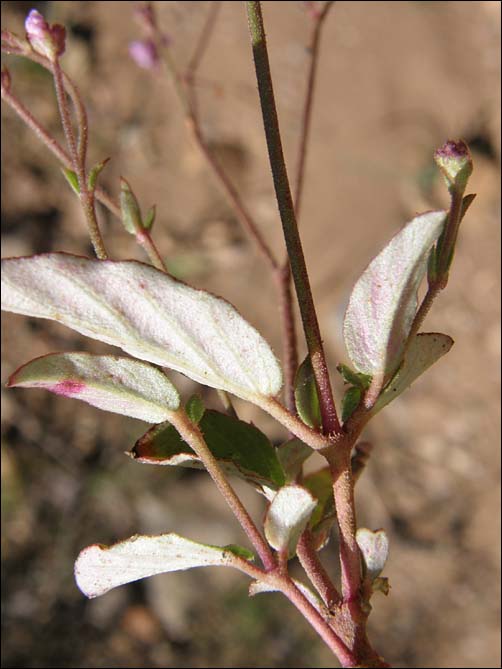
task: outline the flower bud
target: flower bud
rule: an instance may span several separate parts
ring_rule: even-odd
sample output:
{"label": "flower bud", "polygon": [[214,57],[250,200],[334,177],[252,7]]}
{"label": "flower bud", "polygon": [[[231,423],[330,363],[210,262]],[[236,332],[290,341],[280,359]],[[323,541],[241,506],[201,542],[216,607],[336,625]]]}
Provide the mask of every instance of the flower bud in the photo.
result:
{"label": "flower bud", "polygon": [[33,8],[28,15],[25,22],[26,35],[29,42],[34,51],[43,55],[53,62],[65,52],[65,38],[66,32],[64,26],[57,24],[49,25],[41,14]]}
{"label": "flower bud", "polygon": [[156,46],[150,39],[145,41],[135,41],[130,43],[129,48],[129,54],[138,66],[145,69],[154,69],[158,67],[159,62],[159,58]]}
{"label": "flower bud", "polygon": [[449,190],[455,190],[463,193],[466,187],[468,179],[472,173],[473,169],[472,159],[467,145],[461,140],[457,141],[449,140],[440,148],[434,153],[434,158],[446,181]]}

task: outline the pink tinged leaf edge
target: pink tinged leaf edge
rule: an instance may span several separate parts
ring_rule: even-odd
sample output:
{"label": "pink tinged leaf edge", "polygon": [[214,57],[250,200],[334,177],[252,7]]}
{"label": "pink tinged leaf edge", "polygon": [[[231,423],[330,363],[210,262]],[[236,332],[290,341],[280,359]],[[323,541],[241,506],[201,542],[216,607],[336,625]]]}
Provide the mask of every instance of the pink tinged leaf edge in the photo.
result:
{"label": "pink tinged leaf edge", "polygon": [[136,535],[110,546],[99,544],[90,545],[81,551],[75,563],[74,574],[77,586],[86,597],[93,598],[103,595],[113,588],[155,575],[205,566],[229,566],[239,569],[239,559],[228,550],[219,547],[202,544],[192,541],[173,533],[154,536]]}
{"label": "pink tinged leaf edge", "polygon": [[428,253],[441,233],[446,219],[446,211],[432,211],[416,217],[394,236],[377,257],[373,259],[356,283],[350,297],[345,316],[343,329],[346,348],[354,367],[360,372],[374,376],[386,377],[394,372],[400,361],[417,307],[417,292],[426,270]]}
{"label": "pink tinged leaf edge", "polygon": [[132,356],[176,370],[205,385],[225,390],[260,405],[260,398],[277,395],[282,386],[282,369],[266,340],[225,300],[176,280],[151,266],[135,261],[99,261],[64,253],[51,253],[28,257],[2,259],[2,309],[16,313],[55,320],[87,336],[121,348]]}
{"label": "pink tinged leaf edge", "polygon": [[180,398],[176,389],[166,376],[158,369],[140,361],[119,356],[76,353],[52,353],[37,357],[21,366],[9,377],[6,386],[44,389],[62,396],[79,399],[97,408],[153,423],[158,423],[170,418],[170,412],[179,408]]}

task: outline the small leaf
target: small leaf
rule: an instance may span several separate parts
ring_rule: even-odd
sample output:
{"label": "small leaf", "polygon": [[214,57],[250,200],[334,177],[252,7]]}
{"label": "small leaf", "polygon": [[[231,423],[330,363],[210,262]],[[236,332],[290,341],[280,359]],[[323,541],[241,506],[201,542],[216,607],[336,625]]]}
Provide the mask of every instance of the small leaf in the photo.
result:
{"label": "small leaf", "polygon": [[119,198],[121,211],[121,216],[122,222],[125,228],[130,234],[135,235],[143,229],[143,226],[139,204],[136,197],[130,187],[129,183],[124,178],[120,178],[120,194]]}
{"label": "small leaf", "polygon": [[265,535],[270,545],[278,551],[287,551],[288,556],[292,557],[295,553],[296,547],[300,534],[304,530],[317,503],[309,491],[302,486],[290,484],[281,488],[273,500],[267,512],[264,525]]}
{"label": "small leaf", "polygon": [[352,386],[346,391],[342,400],[342,421],[346,422],[350,417],[359,405],[362,395],[362,391],[360,387]]}
{"label": "small leaf", "polygon": [[294,392],[296,407],[299,415],[305,424],[314,429],[318,429],[322,425],[319,401],[315,379],[310,358],[308,355],[298,369],[295,378],[295,388]]}
{"label": "small leaf", "polygon": [[364,390],[368,389],[370,385],[372,377],[368,375],[356,372],[352,370],[347,366],[341,363],[337,366],[337,370],[341,375],[346,383],[356,386]]}
{"label": "small leaf", "polygon": [[445,211],[434,211],[416,217],[400,231],[371,263],[357,282],[352,292],[344,321],[344,340],[352,363],[358,371],[385,380],[395,372],[400,363],[409,332],[417,309],[417,291],[426,270],[427,259],[432,246],[441,233],[446,217]]}
{"label": "small leaf", "polygon": [[185,410],[187,414],[190,419],[194,424],[198,424],[204,415],[205,409],[202,399],[199,394],[195,394],[190,397],[186,403]]}
{"label": "small leaf", "polygon": [[88,185],[90,192],[94,191],[98,177],[103,169],[107,164],[111,158],[107,158],[102,161],[96,164],[90,171],[88,178]]}
{"label": "small leaf", "polygon": [[389,544],[387,536],[384,530],[371,531],[365,528],[359,528],[356,533],[356,540],[362,556],[365,572],[371,580],[379,576],[383,569],[388,556]]}
{"label": "small leaf", "polygon": [[151,229],[155,220],[156,214],[156,207],[154,204],[148,211],[143,221],[143,228],[147,230]]}
{"label": "small leaf", "polygon": [[390,587],[389,581],[387,577],[376,577],[372,582],[371,586],[373,592],[380,592],[387,597],[390,591]]}
{"label": "small leaf", "polygon": [[111,546],[92,545],[82,550],[76,561],[74,572],[78,587],[87,597],[92,598],[102,595],[114,588],[143,578],[163,573],[205,566],[232,566],[238,568],[233,552],[226,549],[194,542],[173,533],[156,536],[135,536]]}
{"label": "small leaf", "polygon": [[293,438],[278,447],[276,452],[280,463],[286,475],[286,482],[294,481],[302,469],[303,463],[314,453],[313,449],[305,444],[297,438]]}
{"label": "small leaf", "polygon": [[261,403],[263,396],[275,396],[282,386],[282,373],[278,362],[266,341],[229,303],[206,292],[191,287],[150,266],[134,261],[93,260],[62,253],[55,253],[23,258],[2,259],[2,308],[15,313],[56,320],[85,335],[119,347],[135,357],[176,370],[205,385],[225,390],[251,402]]}
{"label": "small leaf", "polygon": [[117,356],[101,356],[84,353],[57,353],[39,357],[25,364],[12,374],[7,385],[11,387],[22,387],[43,388],[56,394],[79,399],[101,409],[139,419],[148,422],[160,422],[166,420],[170,412],[179,409],[180,399],[177,390],[163,373],[150,365],[134,360]]}
{"label": "small leaf", "polygon": [[[227,415],[211,410],[206,410],[200,421],[199,426],[209,449],[228,473],[236,475],[256,485],[265,485],[277,489],[285,483],[285,477],[275,451],[268,438],[254,426]],[[183,440],[172,425],[164,423],[153,427],[140,439],[136,442],[131,455],[141,463],[204,468],[199,458]]]}
{"label": "small leaf", "polygon": [[304,478],[303,485],[310,491],[317,501],[316,507],[311,516],[309,523],[309,527],[314,530],[326,517],[334,517],[333,487],[333,483],[329,468],[328,466],[319,470],[309,474]]}
{"label": "small leaf", "polygon": [[406,390],[419,376],[450,350],[454,343],[452,338],[447,335],[436,333],[419,333],[410,344],[404,360],[401,366],[394,377],[383,391],[372,409],[370,413],[375,414]]}
{"label": "small leaf", "polygon": [[61,167],[61,170],[71,188],[76,195],[80,195],[80,189],[79,185],[78,178],[75,172],[65,167]]}

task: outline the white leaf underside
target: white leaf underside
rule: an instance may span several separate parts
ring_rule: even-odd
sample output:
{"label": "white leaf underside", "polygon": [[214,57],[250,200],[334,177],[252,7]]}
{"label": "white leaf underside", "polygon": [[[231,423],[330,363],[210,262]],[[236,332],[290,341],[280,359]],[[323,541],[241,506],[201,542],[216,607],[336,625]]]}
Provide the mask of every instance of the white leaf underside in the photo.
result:
{"label": "white leaf underside", "polygon": [[411,342],[407,351],[402,365],[394,377],[380,395],[371,412],[375,414],[397,397],[431,366],[449,351],[453,345],[453,339],[447,335],[439,333],[420,333]]}
{"label": "white leaf underside", "polygon": [[169,419],[169,411],[178,410],[180,403],[179,394],[167,377],[159,370],[143,362],[118,356],[102,356],[83,353],[57,353],[39,357],[20,367],[9,379],[8,386],[17,387],[43,388],[60,395],[82,400],[100,409],[124,415],[151,423],[158,423]]}
{"label": "white leaf underside", "polygon": [[359,528],[356,533],[356,540],[362,555],[368,575],[372,578],[377,577],[383,569],[388,558],[389,544],[387,536],[384,530],[372,531],[366,528]]}
{"label": "white leaf underside", "polygon": [[236,566],[237,559],[230,551],[217,547],[197,543],[173,533],[156,536],[135,536],[111,546],[92,545],[82,550],[76,561],[74,571],[78,587],[87,597],[92,598],[102,595],[114,588],[140,579],[159,574],[205,566]]}
{"label": "white leaf underside", "polygon": [[370,264],[354,286],[344,320],[344,340],[350,358],[357,371],[374,376],[387,376],[395,371],[400,362],[403,351],[417,308],[417,291],[425,273],[428,253],[442,231],[446,216],[445,211],[435,211],[418,216],[405,226]]}
{"label": "white leaf underside", "polygon": [[2,308],[16,313],[55,320],[87,336],[121,348],[135,357],[179,371],[200,383],[227,391],[251,401],[258,396],[275,396],[282,386],[282,373],[278,362],[266,341],[229,303],[204,291],[194,289],[147,265],[134,261],[98,261],[63,253],[53,253],[25,258],[2,259]]}
{"label": "white leaf underside", "polygon": [[287,550],[289,555],[293,555],[300,534],[306,526],[311,514],[316,506],[317,501],[306,488],[293,484],[282,487],[274,498],[267,512],[264,527],[266,538],[270,545],[278,551]]}

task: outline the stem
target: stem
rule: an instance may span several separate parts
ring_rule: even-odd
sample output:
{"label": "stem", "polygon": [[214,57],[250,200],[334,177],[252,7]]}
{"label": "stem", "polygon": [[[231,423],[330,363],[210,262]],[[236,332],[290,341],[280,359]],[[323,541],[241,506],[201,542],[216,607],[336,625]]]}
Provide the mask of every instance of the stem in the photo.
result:
{"label": "stem", "polygon": [[227,480],[218,462],[209,449],[197,425],[191,422],[184,410],[181,409],[175,412],[170,412],[169,422],[175,427],[184,441],[189,444],[201,459],[206,469],[255,548],[266,570],[270,571],[276,569],[276,562],[271,550],[244,506]]}
{"label": "stem", "polygon": [[141,231],[136,234],[136,240],[143,248],[147,254],[153,266],[167,274],[168,270],[152,238],[149,230],[143,228]]}
{"label": "stem", "polygon": [[344,602],[358,602],[361,583],[361,570],[359,549],[356,540],[356,531],[357,527],[354,498],[354,483],[352,475],[350,458],[351,446],[351,440],[347,443],[338,444],[333,456],[328,457],[333,483],[333,491],[339,532],[342,585],[342,594]]}
{"label": "stem", "polygon": [[341,432],[334,401],[316,313],[302,247],[299,235],[283,152],[271,76],[260,2],[247,2],[248,18],[262,113],[275,190],[285,239],[300,309],[308,349],[318,389],[324,433],[328,434]]}
{"label": "stem", "polygon": [[252,402],[257,405],[283,425],[288,431],[309,446],[315,450],[322,451],[330,447],[333,443],[330,437],[323,435],[309,427],[299,418],[289,412],[276,398],[261,396],[257,396]]}
{"label": "stem", "polygon": [[307,529],[302,534],[297,545],[297,556],[304,570],[312,583],[322,598],[329,610],[341,601],[340,595],[335,587],[321,562],[314,545],[311,531]]}
{"label": "stem", "polygon": [[282,586],[281,591],[301,613],[340,661],[343,667],[355,667],[358,663],[354,654],[328,624],[319,612],[307,599],[290,578]]}
{"label": "stem", "polygon": [[324,4],[320,14],[315,16],[314,20],[314,26],[311,36],[308,49],[311,55],[310,66],[308,75],[307,86],[302,117],[298,162],[295,183],[295,212],[298,221],[300,214],[300,209],[302,201],[303,187],[309,135],[311,124],[313,101],[319,56],[319,51],[321,34],[324,21],[330,9],[333,5],[335,1],[329,1]]}
{"label": "stem", "polygon": [[[85,155],[86,150],[77,146],[67,101],[62,71],[58,59],[53,62],[53,76],[60,115],[73,169],[77,176],[79,185],[79,195],[86,220],[90,236],[96,255],[100,259],[107,259],[108,257],[97,221],[93,197],[88,188],[85,166],[81,161],[81,157]],[[80,136],[81,141],[87,137],[87,129],[81,129]]]}
{"label": "stem", "polygon": [[295,390],[295,377],[298,366],[297,340],[291,288],[291,271],[288,259],[282,268],[278,268],[274,271],[274,275],[280,296],[279,305],[281,319],[284,375],[284,395],[286,406],[294,416],[297,412],[294,392]]}

